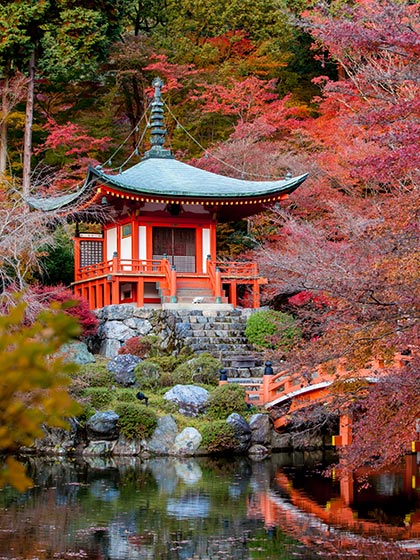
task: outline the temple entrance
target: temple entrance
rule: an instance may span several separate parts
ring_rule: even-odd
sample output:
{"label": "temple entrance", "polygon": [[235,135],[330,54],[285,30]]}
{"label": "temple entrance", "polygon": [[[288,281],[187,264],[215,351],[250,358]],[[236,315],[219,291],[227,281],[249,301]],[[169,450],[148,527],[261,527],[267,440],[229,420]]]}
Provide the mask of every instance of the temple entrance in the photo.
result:
{"label": "temple entrance", "polygon": [[196,232],[194,228],[182,228],[160,227],[153,227],[153,259],[162,259],[165,254],[172,266],[173,264],[178,272],[196,272]]}

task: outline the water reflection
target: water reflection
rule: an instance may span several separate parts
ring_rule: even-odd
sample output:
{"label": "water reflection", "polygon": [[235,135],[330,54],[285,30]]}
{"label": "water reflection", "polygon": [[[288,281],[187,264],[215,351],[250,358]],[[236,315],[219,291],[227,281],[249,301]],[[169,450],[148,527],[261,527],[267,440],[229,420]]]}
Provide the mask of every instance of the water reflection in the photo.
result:
{"label": "water reflection", "polygon": [[184,460],[166,458],[144,461],[127,459],[122,461],[98,459],[69,462],[47,462],[32,458],[27,465],[36,486],[24,494],[18,494],[9,488],[0,491],[0,559],[80,559],[128,560],[229,559],[238,560],[299,558],[308,560],[324,558],[394,559],[417,556],[416,547],[420,542],[420,509],[413,481],[418,469],[415,458],[407,462],[406,469],[370,476],[370,486],[363,488],[355,477],[334,481],[321,475],[330,458],[321,454],[277,454],[268,460],[254,463],[247,458]]}

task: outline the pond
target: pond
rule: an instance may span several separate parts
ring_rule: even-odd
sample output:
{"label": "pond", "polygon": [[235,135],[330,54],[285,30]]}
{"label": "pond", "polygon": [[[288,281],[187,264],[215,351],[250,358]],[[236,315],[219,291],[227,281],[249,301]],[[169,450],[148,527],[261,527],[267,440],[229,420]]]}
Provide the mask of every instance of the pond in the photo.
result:
{"label": "pond", "polygon": [[361,483],[356,476],[343,479],[326,478],[323,473],[331,458],[328,454],[295,452],[275,454],[269,459],[255,463],[248,458],[210,458],[190,459],[160,458],[141,461],[137,459],[109,460],[94,458],[73,460],[32,458],[27,460],[34,487],[21,495],[9,487],[0,491],[0,559],[32,559],[183,560],[206,559],[217,560],[353,558],[359,559],[416,558],[420,547],[420,505],[414,477],[418,475],[415,457],[408,457],[406,467],[365,477]]}

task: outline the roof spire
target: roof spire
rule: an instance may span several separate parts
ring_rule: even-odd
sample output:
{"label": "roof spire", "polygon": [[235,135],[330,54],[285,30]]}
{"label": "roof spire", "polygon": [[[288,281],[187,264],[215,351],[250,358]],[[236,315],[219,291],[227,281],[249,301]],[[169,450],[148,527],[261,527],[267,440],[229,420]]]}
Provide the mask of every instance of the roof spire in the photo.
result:
{"label": "roof spire", "polygon": [[151,132],[150,137],[151,149],[144,153],[143,159],[155,157],[156,158],[171,158],[173,157],[170,150],[163,148],[167,131],[164,127],[164,119],[163,102],[161,96],[161,89],[163,85],[163,82],[159,76],[153,80],[152,84],[154,88],[154,96],[151,105],[151,120],[150,124]]}

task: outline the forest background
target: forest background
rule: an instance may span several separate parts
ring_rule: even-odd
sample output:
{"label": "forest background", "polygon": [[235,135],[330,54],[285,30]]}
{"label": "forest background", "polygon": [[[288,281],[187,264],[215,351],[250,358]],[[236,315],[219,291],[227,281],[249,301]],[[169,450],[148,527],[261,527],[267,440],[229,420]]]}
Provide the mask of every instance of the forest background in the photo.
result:
{"label": "forest background", "polygon": [[[420,410],[419,335],[419,302],[420,36],[419,3],[399,0],[333,0],[322,4],[303,0],[94,0],[0,0],[0,57],[1,79],[0,148],[1,199],[0,218],[0,279],[2,295],[24,290],[27,300],[42,307],[40,286],[71,282],[69,228],[66,223],[53,232],[42,214],[27,212],[21,195],[57,193],[76,188],[83,181],[88,163],[117,171],[137,162],[147,147],[147,113],[153,77],[160,76],[165,82],[163,93],[167,114],[168,144],[177,158],[217,173],[252,179],[309,173],[309,178],[283,208],[275,208],[246,222],[226,225],[219,231],[225,256],[256,260],[269,280],[266,302],[294,315],[304,333],[300,344],[281,357],[288,367],[307,369],[344,359],[354,371],[376,357],[384,358],[389,375],[364,398],[355,443],[346,456],[350,464],[392,462],[410,447]],[[391,358],[398,351],[408,357],[402,368],[394,368]],[[345,397],[350,404],[361,387],[352,385]]]}

